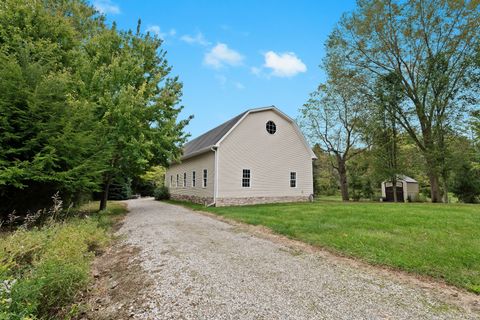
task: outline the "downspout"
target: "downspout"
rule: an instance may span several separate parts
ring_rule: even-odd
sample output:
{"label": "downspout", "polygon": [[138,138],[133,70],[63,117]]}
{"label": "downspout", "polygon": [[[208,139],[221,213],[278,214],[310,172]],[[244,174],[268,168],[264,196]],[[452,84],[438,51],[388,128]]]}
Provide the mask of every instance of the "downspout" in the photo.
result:
{"label": "downspout", "polygon": [[215,154],[214,159],[214,167],[215,165],[214,172],[214,193],[213,202],[209,204],[207,204],[207,207],[213,206],[217,203],[216,202],[218,191],[218,157],[217,148],[216,146],[212,146],[211,149]]}

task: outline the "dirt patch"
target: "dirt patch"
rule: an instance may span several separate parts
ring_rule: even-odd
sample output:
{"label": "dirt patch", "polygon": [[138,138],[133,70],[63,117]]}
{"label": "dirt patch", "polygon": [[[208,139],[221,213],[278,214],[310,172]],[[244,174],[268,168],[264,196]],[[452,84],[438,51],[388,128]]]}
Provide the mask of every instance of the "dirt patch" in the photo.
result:
{"label": "dirt patch", "polygon": [[231,219],[208,212],[199,210],[194,211],[206,216],[225,222],[236,227],[238,232],[246,232],[258,237],[286,246],[294,256],[304,253],[314,253],[319,254],[332,261],[338,261],[338,263],[347,264],[359,269],[367,270],[384,277],[390,278],[394,278],[404,283],[411,284],[422,289],[428,294],[433,294],[448,303],[471,312],[480,313],[480,295],[464,290],[448,284],[440,280],[429,277],[405,272],[388,266],[374,265],[369,264],[359,259],[349,257],[322,247],[311,245],[301,241],[292,239],[282,235],[275,233],[270,229],[264,226],[259,225],[257,226],[244,223]]}
{"label": "dirt patch", "polygon": [[85,294],[81,303],[81,310],[77,318],[82,320],[91,319],[99,320],[128,319],[133,316],[132,309],[138,310],[145,298],[145,294],[152,285],[151,279],[141,266],[141,262],[138,254],[140,250],[132,246],[121,244],[116,244],[96,259],[92,267],[92,274],[94,278],[94,282]]}

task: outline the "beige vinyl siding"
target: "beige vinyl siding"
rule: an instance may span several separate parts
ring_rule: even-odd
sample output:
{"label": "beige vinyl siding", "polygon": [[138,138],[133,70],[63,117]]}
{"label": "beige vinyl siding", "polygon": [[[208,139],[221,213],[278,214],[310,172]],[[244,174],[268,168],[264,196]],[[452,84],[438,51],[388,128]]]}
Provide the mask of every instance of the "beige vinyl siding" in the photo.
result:
{"label": "beige vinyl siding", "polygon": [[[303,138],[294,125],[274,111],[268,110],[251,113],[242,120],[238,125],[220,144],[217,152],[218,170],[218,198],[269,197],[282,197],[307,196],[313,193],[312,161],[311,152],[304,142]],[[243,169],[250,169],[250,188],[242,187],[242,177]],[[276,133],[272,135],[266,131],[266,123],[270,120],[276,123]],[[290,187],[290,172],[296,172],[296,187]]]}
{"label": "beige vinyl siding", "polygon": [[[213,198],[214,192],[214,176],[215,172],[214,167],[215,156],[213,151],[212,151],[184,160],[180,163],[171,165],[166,173],[165,180],[166,184],[172,195],[184,195],[205,198]],[[207,187],[203,188],[203,170],[207,168]],[[196,186],[192,188],[192,172],[196,171]],[[187,180],[186,183],[186,187],[184,187],[184,180],[183,182],[184,173],[186,173]],[[176,187],[176,175],[179,174],[179,185]],[[173,177],[173,185],[170,187],[170,177]]]}

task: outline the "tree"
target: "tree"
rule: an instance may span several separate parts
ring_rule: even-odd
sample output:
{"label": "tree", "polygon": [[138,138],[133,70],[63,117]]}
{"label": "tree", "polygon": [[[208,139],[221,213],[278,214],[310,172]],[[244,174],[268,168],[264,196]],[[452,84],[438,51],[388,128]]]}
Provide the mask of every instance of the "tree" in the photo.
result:
{"label": "tree", "polygon": [[405,102],[389,110],[403,128],[415,142],[425,158],[430,182],[432,202],[441,201],[440,178],[445,175],[445,135],[460,117],[464,116],[467,108],[475,103],[472,87],[476,85],[471,79],[479,71],[479,65],[474,62],[480,42],[480,13],[478,1],[418,0],[397,1],[393,0],[360,0],[356,11],[343,17],[329,39],[327,46],[327,54],[334,55],[343,61],[346,68],[369,79],[372,92],[377,78],[393,73],[399,77],[402,91],[406,98]]}
{"label": "tree", "polygon": [[372,151],[375,160],[374,162],[376,170],[380,175],[382,180],[389,179],[393,187],[393,192],[394,202],[397,202],[397,176],[401,171],[399,159],[399,129],[395,115],[398,106],[402,101],[403,95],[400,89],[400,80],[394,72],[377,80],[373,110],[371,119],[367,125],[366,134],[370,136],[372,147]]}
{"label": "tree", "polygon": [[460,201],[467,203],[476,203],[479,201],[480,193],[480,170],[476,170],[472,168],[471,164],[467,162],[463,162],[459,168],[455,171],[455,175],[452,188],[453,193],[457,196]]}
{"label": "tree", "polygon": [[91,147],[95,145],[95,136],[92,132],[91,111],[88,107],[75,104],[76,96],[79,80],[73,73],[82,57],[80,48],[82,41],[92,35],[98,26],[102,26],[103,21],[92,8],[78,1],[23,1],[5,0],[0,5],[0,186],[1,210],[26,209],[49,200],[53,193],[60,190],[65,198],[72,200],[80,193],[95,188],[101,172],[92,157]]}
{"label": "tree", "polygon": [[316,196],[321,195],[333,195],[337,194],[339,186],[338,182],[339,180],[338,175],[335,169],[331,166],[332,160],[332,156],[328,153],[323,152],[319,146],[315,145],[312,149],[317,157],[313,162],[314,193]]}
{"label": "tree", "polygon": [[180,100],[182,86],[177,77],[168,77],[171,70],[165,57],[165,53],[161,48],[162,40],[148,35],[139,34],[140,22],[136,34],[130,32],[118,32],[115,26],[97,35],[85,48],[92,62],[81,74],[88,77],[83,81],[86,85],[85,91],[91,98],[86,97],[86,102],[93,103],[99,124],[97,129],[99,152],[104,162],[102,185],[103,190],[100,203],[100,210],[105,210],[110,186],[115,177],[119,175],[130,177],[139,176],[153,165],[166,165],[168,160],[177,157],[180,151],[179,146],[186,140],[183,130],[189,119],[177,122],[177,118],[183,107],[176,107]]}
{"label": "tree", "polygon": [[2,214],[15,209],[22,211],[41,208],[54,192],[59,191],[66,202],[73,202],[82,195],[103,189],[101,208],[105,208],[109,187],[112,181],[124,183],[127,188],[133,178],[142,174],[153,165],[162,164],[177,157],[185,137],[183,129],[189,120],[178,121],[178,116],[182,109],[179,104],[183,88],[177,77],[170,77],[171,68],[167,63],[160,39],[146,34],[118,31],[114,25],[110,28],[105,25],[105,18],[83,0],[56,1],[5,0],[0,3],[0,194]]}
{"label": "tree", "polygon": [[[361,141],[361,128],[365,115],[365,110],[362,92],[356,84],[361,84],[362,80],[351,75],[344,74],[344,77],[329,81],[319,86],[318,90],[311,94],[310,98],[306,104],[300,109],[301,115],[300,124],[312,142],[317,145],[324,152],[329,154],[335,159],[332,163],[332,167],[338,172],[340,188],[343,201],[349,201],[349,197],[347,171],[347,161],[364,150],[360,145]],[[340,73],[341,71],[334,62],[326,61],[330,73]]]}

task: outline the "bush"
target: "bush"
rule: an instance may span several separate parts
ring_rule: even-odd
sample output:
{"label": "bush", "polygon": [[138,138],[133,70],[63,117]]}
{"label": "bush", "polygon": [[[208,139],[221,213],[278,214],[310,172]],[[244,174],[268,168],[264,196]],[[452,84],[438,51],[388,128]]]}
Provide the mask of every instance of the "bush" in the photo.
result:
{"label": "bush", "polygon": [[170,199],[170,195],[168,187],[164,186],[161,186],[157,188],[156,187],[154,195],[156,200],[166,200]]}
{"label": "bush", "polygon": [[79,291],[85,289],[90,279],[89,271],[91,262],[96,252],[106,246],[110,240],[107,230],[99,226],[99,222],[94,218],[86,219],[72,219],[68,222],[58,223],[53,223],[42,228],[36,228],[31,230],[19,229],[0,240],[0,281],[4,284],[0,289],[0,319],[50,318],[73,302],[75,297]]}

